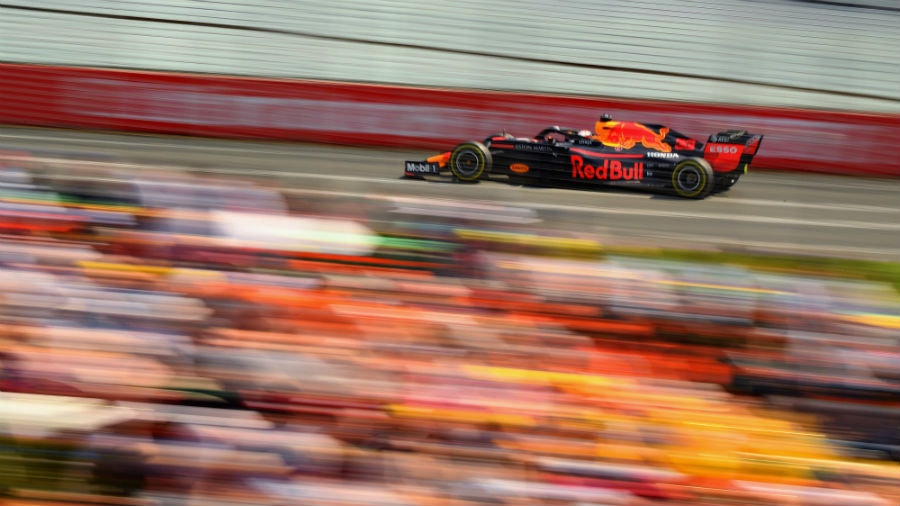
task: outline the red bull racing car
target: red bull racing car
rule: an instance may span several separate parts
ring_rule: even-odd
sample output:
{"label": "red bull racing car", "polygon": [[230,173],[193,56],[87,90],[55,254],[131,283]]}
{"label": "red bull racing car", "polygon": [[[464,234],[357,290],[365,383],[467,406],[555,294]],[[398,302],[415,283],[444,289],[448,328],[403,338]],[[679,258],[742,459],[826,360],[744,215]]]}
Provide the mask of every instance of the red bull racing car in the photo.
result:
{"label": "red bull racing car", "polygon": [[734,185],[747,170],[761,143],[763,136],[742,130],[726,130],[710,136],[705,143],[660,125],[614,120],[605,114],[596,124],[593,131],[553,126],[540,131],[535,137],[521,138],[503,132],[492,135],[481,141],[465,141],[451,150],[420,161],[406,161],[404,176],[415,178],[448,175],[461,182],[471,182],[497,175],[507,176],[511,181],[541,185],[564,186],[616,185],[668,191],[685,198],[702,199],[714,192],[725,190]]}

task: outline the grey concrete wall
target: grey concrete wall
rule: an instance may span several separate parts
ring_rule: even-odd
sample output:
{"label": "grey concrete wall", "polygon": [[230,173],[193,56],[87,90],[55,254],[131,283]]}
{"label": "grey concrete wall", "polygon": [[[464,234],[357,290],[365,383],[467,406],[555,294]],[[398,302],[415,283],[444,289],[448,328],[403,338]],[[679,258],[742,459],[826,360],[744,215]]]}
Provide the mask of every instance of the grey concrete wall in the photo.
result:
{"label": "grey concrete wall", "polygon": [[346,0],[341,2],[296,0],[66,0],[4,0],[0,4],[0,61],[283,77],[580,94],[599,96],[887,112],[900,113],[900,0],[853,0],[842,2],[782,0],[690,0],[522,1]]}

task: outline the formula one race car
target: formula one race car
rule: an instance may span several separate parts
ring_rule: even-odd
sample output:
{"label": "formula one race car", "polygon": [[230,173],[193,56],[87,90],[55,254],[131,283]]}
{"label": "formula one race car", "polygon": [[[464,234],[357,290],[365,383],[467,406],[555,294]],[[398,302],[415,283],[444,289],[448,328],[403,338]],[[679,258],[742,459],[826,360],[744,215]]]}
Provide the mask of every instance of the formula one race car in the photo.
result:
{"label": "formula one race car", "polygon": [[512,181],[542,185],[565,186],[615,185],[669,191],[686,198],[702,199],[714,192],[730,188],[745,174],[762,141],[763,135],[749,133],[743,130],[726,130],[710,136],[706,144],[663,126],[613,120],[605,114],[595,125],[594,131],[553,126],[545,129],[532,138],[519,138],[504,132],[494,134],[481,141],[463,142],[447,152],[430,157],[423,161],[406,161],[404,176],[423,179],[430,175],[450,175],[457,181],[470,182],[496,175],[506,175]]}

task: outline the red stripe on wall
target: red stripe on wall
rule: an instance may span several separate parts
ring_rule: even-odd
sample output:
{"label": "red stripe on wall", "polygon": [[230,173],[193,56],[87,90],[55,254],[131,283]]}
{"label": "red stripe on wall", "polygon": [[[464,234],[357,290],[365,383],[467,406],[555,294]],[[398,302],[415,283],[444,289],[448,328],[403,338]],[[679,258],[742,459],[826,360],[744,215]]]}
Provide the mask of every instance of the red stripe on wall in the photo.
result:
{"label": "red stripe on wall", "polygon": [[289,140],[354,145],[446,150],[462,140],[483,138],[497,131],[507,131],[527,138],[550,124],[589,129],[601,114],[648,123],[658,123],[705,141],[708,135],[727,129],[745,129],[766,135],[753,167],[862,175],[900,176],[900,152],[895,145],[900,136],[900,116],[896,115],[670,102],[655,102],[569,96],[425,88],[316,81],[11,64],[0,64],[0,124],[105,129],[190,135]]}

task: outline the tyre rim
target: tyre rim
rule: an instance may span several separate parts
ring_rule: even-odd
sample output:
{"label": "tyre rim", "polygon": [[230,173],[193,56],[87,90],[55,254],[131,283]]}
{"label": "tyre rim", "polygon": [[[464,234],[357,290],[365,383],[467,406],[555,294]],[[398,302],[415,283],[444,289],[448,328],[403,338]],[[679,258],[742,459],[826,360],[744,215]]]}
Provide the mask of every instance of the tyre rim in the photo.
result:
{"label": "tyre rim", "polygon": [[476,173],[480,166],[480,157],[475,153],[471,151],[466,151],[459,153],[455,161],[455,167],[458,173],[465,176],[470,176]]}
{"label": "tyre rim", "polygon": [[677,181],[679,188],[686,192],[692,192],[698,190],[701,184],[702,178],[700,173],[695,167],[686,167],[677,174]]}

